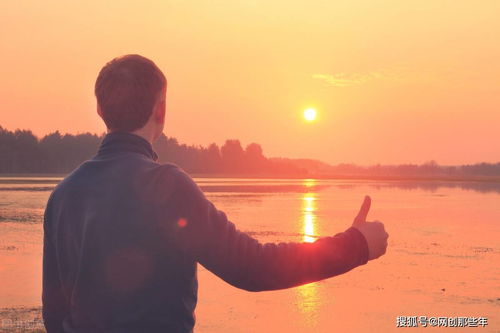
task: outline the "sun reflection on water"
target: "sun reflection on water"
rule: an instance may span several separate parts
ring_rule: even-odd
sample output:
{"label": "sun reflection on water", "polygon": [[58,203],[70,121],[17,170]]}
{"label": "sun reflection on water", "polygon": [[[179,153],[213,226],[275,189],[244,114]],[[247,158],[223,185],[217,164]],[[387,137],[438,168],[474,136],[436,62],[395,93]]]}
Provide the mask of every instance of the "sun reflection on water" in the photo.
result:
{"label": "sun reflection on water", "polygon": [[[305,324],[309,327],[314,327],[317,323],[317,312],[319,304],[319,296],[317,286],[315,283],[309,283],[296,288],[297,292],[297,308],[302,314]],[[303,236],[302,241],[312,243],[318,238],[316,234],[315,236],[316,228],[316,194],[308,192],[303,195],[302,215],[302,230]],[[305,186],[311,186],[311,184],[314,180],[307,179],[303,182]]]}
{"label": "sun reflection on water", "polygon": [[316,238],[314,237],[315,229],[315,221],[316,217],[314,213],[315,211],[315,195],[312,193],[306,193],[303,198],[304,203],[303,208],[303,242],[314,242]]}

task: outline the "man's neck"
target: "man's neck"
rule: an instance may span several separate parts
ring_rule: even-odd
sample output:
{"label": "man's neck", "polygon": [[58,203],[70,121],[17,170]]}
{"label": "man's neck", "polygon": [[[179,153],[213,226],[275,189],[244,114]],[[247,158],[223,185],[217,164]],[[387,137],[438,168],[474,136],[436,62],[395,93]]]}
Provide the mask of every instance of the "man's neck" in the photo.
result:
{"label": "man's neck", "polygon": [[[130,132],[129,133],[139,136],[143,138],[147,141],[152,145],[154,140],[154,134],[150,131],[143,128]],[[110,131],[108,128],[107,133],[111,133],[114,131]]]}
{"label": "man's neck", "polygon": [[144,128],[142,128],[132,132],[130,133],[140,136],[146,140],[151,144],[153,144],[154,138],[154,133],[151,131]]}

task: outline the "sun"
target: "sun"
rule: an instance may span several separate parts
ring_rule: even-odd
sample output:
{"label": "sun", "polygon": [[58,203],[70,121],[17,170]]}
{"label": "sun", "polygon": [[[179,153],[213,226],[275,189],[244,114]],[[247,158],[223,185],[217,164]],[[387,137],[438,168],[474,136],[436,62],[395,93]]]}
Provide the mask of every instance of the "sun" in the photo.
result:
{"label": "sun", "polygon": [[305,120],[309,122],[316,120],[317,113],[315,109],[313,108],[309,108],[305,110],[303,114]]}

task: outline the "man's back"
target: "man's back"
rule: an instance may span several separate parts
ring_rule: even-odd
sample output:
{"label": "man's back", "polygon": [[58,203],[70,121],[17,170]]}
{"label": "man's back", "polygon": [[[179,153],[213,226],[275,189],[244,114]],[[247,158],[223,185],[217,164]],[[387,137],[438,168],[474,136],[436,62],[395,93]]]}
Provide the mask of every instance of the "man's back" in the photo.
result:
{"label": "man's back", "polygon": [[217,210],[187,174],[173,164],[159,165],[149,142],[134,134],[117,132],[106,136],[96,156],[83,164],[57,186],[49,200],[45,215],[43,306],[44,319],[48,331],[87,332],[190,332],[194,325],[194,311],[197,295],[196,262],[200,262],[203,266],[234,286],[251,291],[282,289],[340,274],[367,262],[368,252],[366,241],[358,230],[351,228],[332,237],[326,237],[312,243],[261,244],[246,234],[238,231],[222,211]]}
{"label": "man's back", "polygon": [[[174,222],[177,213],[175,197],[167,198],[174,190],[177,167],[171,164],[163,165],[157,164],[147,141],[133,134],[115,133],[106,137],[99,152],[95,158],[82,164],[79,168],[58,185],[50,199],[46,212],[45,229],[46,234],[44,288],[44,309],[48,320],[57,313],[50,310],[60,306],[64,311],[64,326],[67,331],[82,331],[99,328],[119,332],[137,331],[142,332],[162,328],[166,331],[187,331],[194,323],[192,315],[196,302],[195,260],[184,256],[176,250],[171,239],[178,227]],[[60,298],[54,296],[61,290]]]}

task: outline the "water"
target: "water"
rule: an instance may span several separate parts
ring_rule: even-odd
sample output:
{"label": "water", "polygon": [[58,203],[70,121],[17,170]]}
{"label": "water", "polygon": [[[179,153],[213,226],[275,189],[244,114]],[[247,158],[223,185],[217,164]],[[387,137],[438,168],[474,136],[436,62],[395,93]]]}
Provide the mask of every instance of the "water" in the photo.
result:
{"label": "water", "polygon": [[[247,232],[262,242],[290,242],[313,241],[318,237],[335,234],[348,228],[357,212],[365,194],[372,195],[372,207],[367,219],[383,221],[390,236],[386,255],[340,276],[288,290],[253,293],[233,288],[199,265],[199,297],[196,332],[360,332],[375,331],[380,332],[401,331],[396,326],[396,316],[488,317],[488,326],[478,329],[482,332],[500,332],[500,184],[489,183],[395,182],[365,181],[202,178],[195,178],[210,200],[241,230]],[[42,217],[47,197],[59,178],[0,178],[0,299],[1,319],[39,315],[41,287]]]}

